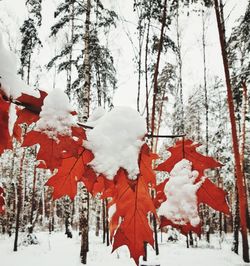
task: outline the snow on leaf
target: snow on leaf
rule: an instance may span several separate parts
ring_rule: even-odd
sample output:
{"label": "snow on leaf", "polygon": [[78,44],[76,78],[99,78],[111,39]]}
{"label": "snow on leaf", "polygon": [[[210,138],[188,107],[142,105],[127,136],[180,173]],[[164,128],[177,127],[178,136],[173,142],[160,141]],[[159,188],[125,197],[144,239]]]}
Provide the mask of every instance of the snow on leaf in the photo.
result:
{"label": "snow on leaf", "polygon": [[17,111],[17,119],[16,124],[17,126],[23,123],[25,123],[29,125],[34,122],[38,121],[40,112],[41,112],[44,100],[47,95],[47,93],[41,90],[39,90],[40,97],[36,97],[24,93],[23,92],[21,96],[17,98],[17,101],[21,103],[23,105],[25,105],[25,107],[20,107]]}
{"label": "snow on leaf", "polygon": [[[167,150],[171,152],[171,156],[164,162],[157,166],[156,170],[165,171],[170,172],[174,170],[175,165],[179,162],[185,157],[192,165],[192,170],[198,171],[196,178],[189,176],[195,181],[194,186],[199,185],[201,186],[197,188],[197,207],[200,202],[207,204],[211,207],[226,214],[230,213],[228,205],[226,199],[226,192],[219,188],[208,179],[204,179],[204,172],[206,169],[218,167],[223,166],[211,157],[205,156],[197,152],[196,148],[201,145],[195,144],[190,140],[186,140],[184,141],[179,141],[172,147]],[[188,221],[185,223],[181,224],[172,220],[168,217],[164,217],[161,222],[166,225],[170,224],[176,226],[174,227],[181,228],[181,232],[188,233],[189,229],[195,232],[200,231],[200,225],[196,226]],[[161,194],[162,185],[158,190],[158,193]],[[176,179],[176,188],[178,188],[178,183]],[[166,202],[168,201],[168,197],[166,194]],[[169,184],[169,181],[166,185],[166,188]],[[164,200],[163,196],[160,198]],[[166,204],[164,201],[163,206]]]}
{"label": "snow on leaf", "polygon": [[42,132],[46,134],[51,138],[56,138],[58,134],[60,135],[71,136],[71,127],[75,125],[76,123],[74,116],[76,114],[74,110],[69,101],[68,97],[62,90],[58,89],[53,89],[55,90],[51,91],[45,99],[40,114],[40,118],[36,124],[35,130]]}
{"label": "snow on leaf", "polygon": [[181,141],[177,141],[173,147],[168,148],[168,150],[171,154],[171,156],[164,162],[158,165],[155,170],[162,171],[171,172],[171,171],[176,164],[184,158],[185,158],[191,162],[192,162],[193,168],[194,169],[198,171],[200,176],[204,176],[204,170],[209,169],[213,169],[217,167],[221,167],[223,165],[211,157],[202,155],[196,151],[196,148],[200,146],[200,144],[194,143],[194,142],[190,140],[186,140],[182,141],[181,139]]}
{"label": "snow on leaf", "polygon": [[87,142],[84,144],[86,148],[92,151],[95,157],[91,164],[97,173],[105,175],[111,181],[121,167],[128,172],[129,178],[136,179],[138,172],[139,174],[138,157],[143,142],[142,139],[146,132],[146,128],[145,119],[141,117],[139,113],[131,108],[120,107],[116,107],[110,111],[104,114],[99,110],[90,117],[89,125],[94,126],[94,129],[87,132]]}
{"label": "snow on leaf", "polygon": [[[22,147],[33,146],[31,145],[39,144],[40,146],[37,156],[38,160],[44,161],[44,164],[39,165],[40,168],[47,168],[52,170],[60,166],[64,157],[74,156],[77,157],[79,148],[82,146],[82,142],[86,137],[84,130],[80,128],[74,127],[72,129],[72,137],[68,136],[57,135],[57,139],[49,138],[48,135],[42,132],[32,131],[26,134],[23,142]],[[74,136],[76,139],[78,140],[74,140]]]}
{"label": "snow on leaf", "polygon": [[166,184],[164,190],[167,201],[163,202],[158,211],[158,215],[164,216],[173,223],[179,225],[185,225],[189,223],[194,227],[200,224],[200,219],[198,214],[198,210],[197,197],[196,193],[202,184],[203,181],[200,181],[196,184],[195,181],[198,176],[198,171],[192,171],[192,163],[185,159],[183,159],[177,163],[170,173],[170,177],[168,182]]}

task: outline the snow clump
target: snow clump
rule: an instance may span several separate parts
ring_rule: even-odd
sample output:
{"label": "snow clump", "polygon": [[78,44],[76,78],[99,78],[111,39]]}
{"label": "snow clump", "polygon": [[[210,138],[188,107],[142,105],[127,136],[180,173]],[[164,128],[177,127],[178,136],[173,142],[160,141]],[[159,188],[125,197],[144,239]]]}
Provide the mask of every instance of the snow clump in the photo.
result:
{"label": "snow clump", "polygon": [[31,95],[35,97],[39,97],[39,92],[34,90],[33,90],[21,80],[20,76],[17,75],[17,63],[16,56],[10,51],[6,49],[4,45],[3,40],[1,33],[0,34],[0,88],[8,98],[13,98],[15,99],[21,96],[21,92]]}
{"label": "snow clump", "polygon": [[200,182],[195,183],[195,181],[198,176],[198,171],[192,171],[192,163],[186,159],[182,159],[181,161],[176,164],[170,173],[170,177],[168,182],[166,184],[164,191],[166,195],[167,199],[164,203],[160,206],[158,214],[164,216],[175,224],[182,225],[189,223],[195,227],[200,223],[200,219],[198,214],[197,205],[197,198],[196,193],[204,181],[204,177]]}
{"label": "snow clump", "polygon": [[88,125],[94,126],[94,129],[87,131],[87,141],[85,141],[84,146],[92,151],[95,157],[90,164],[95,170],[96,172],[104,174],[108,179],[112,180],[121,166],[127,171],[130,179],[136,179],[139,172],[138,159],[140,149],[143,144],[142,139],[146,132],[146,124],[144,118],[136,111],[127,107],[116,107],[109,112],[105,112],[99,108],[88,120]]}
{"label": "snow clump", "polygon": [[42,132],[46,134],[51,138],[57,139],[57,135],[71,135],[71,127],[76,123],[75,119],[70,112],[74,112],[73,108],[70,104],[68,96],[60,89],[54,89],[48,94],[44,100],[44,105],[43,103],[42,109],[40,113],[40,118],[37,123],[35,130]]}

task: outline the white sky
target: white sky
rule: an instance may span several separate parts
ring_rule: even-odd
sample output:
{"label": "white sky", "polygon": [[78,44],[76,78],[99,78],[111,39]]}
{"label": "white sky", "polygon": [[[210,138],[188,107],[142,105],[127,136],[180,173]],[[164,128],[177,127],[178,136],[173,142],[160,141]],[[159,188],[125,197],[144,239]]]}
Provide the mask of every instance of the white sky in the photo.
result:
{"label": "white sky", "polygon": [[[109,42],[113,51],[118,77],[118,89],[115,95],[114,100],[115,105],[124,105],[136,108],[137,84],[137,74],[135,70],[135,65],[133,61],[134,53],[131,43],[127,36],[125,31],[128,31],[132,36],[133,42],[137,45],[136,34],[136,25],[132,24],[136,22],[136,15],[133,11],[133,1],[115,0],[117,1],[108,0],[104,0],[114,8],[119,15],[132,22],[121,25],[114,31],[110,35]],[[181,18],[183,55],[183,80],[185,99],[192,89],[199,84],[202,84],[203,74],[201,36],[201,17],[191,12],[191,16]],[[15,43],[17,48],[20,40],[15,36],[25,17],[26,12],[25,5],[25,0],[2,0],[0,3],[0,18],[4,23],[4,29],[0,22],[0,31],[8,31],[12,37],[12,44]],[[223,78],[223,68],[220,51],[219,42],[215,19],[214,10],[211,8],[211,14],[208,21],[206,38],[207,42],[207,55],[208,83],[215,74]],[[53,55],[53,50],[49,41],[48,36],[50,27],[53,22],[54,7],[57,0],[44,0],[43,11],[43,24],[41,37],[46,44],[40,55],[36,60],[46,64]],[[243,15],[248,1],[246,0],[237,1],[233,0],[227,0],[225,7],[226,27],[228,35],[236,19]],[[41,83],[42,87],[52,87],[52,76],[45,73]],[[63,79],[61,79],[62,84],[58,81],[59,86],[63,86]]]}

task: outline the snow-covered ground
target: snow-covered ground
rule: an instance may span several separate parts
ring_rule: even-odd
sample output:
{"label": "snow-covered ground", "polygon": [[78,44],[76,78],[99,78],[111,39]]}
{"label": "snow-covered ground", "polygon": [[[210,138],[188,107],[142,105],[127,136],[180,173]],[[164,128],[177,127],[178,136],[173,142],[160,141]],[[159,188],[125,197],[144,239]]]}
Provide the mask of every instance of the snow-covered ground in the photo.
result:
{"label": "snow-covered ground", "polygon": [[[75,231],[73,239],[67,239],[63,232],[50,234],[45,232],[35,234],[39,241],[39,245],[19,246],[18,252],[13,252],[13,239],[6,236],[0,236],[0,266],[78,266],[82,265],[79,260],[79,255],[80,239]],[[213,237],[210,247],[203,241],[199,241],[198,247],[186,249],[185,238],[181,238],[178,242],[174,243],[166,242],[163,235],[163,241],[160,245],[160,257],[155,259],[153,251],[149,250],[149,256],[153,262],[149,265],[156,265],[156,261],[158,265],[165,266],[241,266],[246,266],[250,264],[243,263],[241,258],[230,251],[231,245],[231,238],[229,237],[222,243],[221,248],[218,238]],[[107,247],[102,244],[101,238],[97,238],[91,233],[90,253],[89,251],[87,266],[131,266],[135,264],[129,257],[127,249],[123,247],[111,254],[111,247]]]}

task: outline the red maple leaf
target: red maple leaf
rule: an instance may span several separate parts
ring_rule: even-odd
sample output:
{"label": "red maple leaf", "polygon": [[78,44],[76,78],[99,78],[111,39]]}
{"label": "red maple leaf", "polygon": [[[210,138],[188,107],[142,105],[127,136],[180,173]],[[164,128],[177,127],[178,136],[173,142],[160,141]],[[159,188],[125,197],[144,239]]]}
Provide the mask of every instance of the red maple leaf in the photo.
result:
{"label": "red maple leaf", "polygon": [[38,98],[24,93],[19,97],[17,98],[17,102],[19,102],[23,107],[24,108],[19,108],[17,112],[17,119],[16,124],[19,125],[23,123],[30,124],[37,121],[39,119],[39,115],[41,111],[45,97],[47,96],[47,93],[41,90],[39,90],[40,96]]}
{"label": "red maple leaf", "polygon": [[153,246],[154,244],[153,233],[148,220],[148,214],[152,213],[156,216],[156,210],[149,191],[150,187],[155,186],[155,174],[152,169],[152,160],[157,157],[151,153],[146,143],[141,149],[139,159],[140,174],[136,180],[129,180],[126,170],[120,169],[114,179],[115,186],[113,198],[110,204],[111,205],[115,204],[115,211],[110,221],[110,226],[111,238],[113,238],[113,251],[123,245],[127,245],[131,256],[138,265],[139,262],[139,257],[144,255],[144,243],[148,243]]}
{"label": "red maple leaf", "polygon": [[4,99],[1,93],[0,96],[0,155],[2,154],[5,149],[12,149],[12,141],[11,136],[10,136],[8,127],[9,121],[9,111],[10,103],[4,100]]}
{"label": "red maple leaf", "polygon": [[156,186],[155,189],[156,195],[154,199],[154,204],[157,209],[158,209],[163,202],[167,200],[167,198],[165,194],[164,189],[166,184],[169,180],[170,179],[165,179],[165,180]]}
{"label": "red maple leaf", "polygon": [[85,131],[81,128],[77,127],[72,127],[72,136],[60,135],[57,136],[56,139],[49,137],[46,133],[38,131],[32,131],[26,134],[23,142],[22,147],[33,146],[31,145],[39,144],[40,146],[37,156],[37,160],[41,160],[45,163],[40,163],[39,167],[54,170],[52,169],[58,168],[61,164],[64,157],[78,156],[78,151],[82,144],[83,139],[86,139]]}
{"label": "red maple leaf", "polygon": [[206,169],[212,169],[223,166],[220,162],[216,161],[213,157],[205,156],[197,152],[196,148],[202,145],[200,144],[192,142],[194,141],[188,140],[181,141],[176,141],[175,145],[167,149],[171,154],[171,156],[164,162],[158,165],[155,170],[162,171],[171,172],[176,163],[180,161],[184,158],[192,162],[193,169],[197,170],[199,172],[200,176],[203,176]]}
{"label": "red maple leaf", "polygon": [[203,203],[208,205],[214,209],[218,211],[222,212],[228,215],[230,215],[230,210],[228,204],[226,200],[227,193],[221,188],[218,187],[212,182],[207,178],[206,178],[202,185],[197,192],[198,203]]}
{"label": "red maple leaf", "polygon": [[[124,171],[120,171],[116,178],[117,178],[116,188],[117,194],[113,201],[116,205],[116,211],[111,219],[111,236],[115,235],[113,239],[114,242],[113,247],[113,251],[119,247],[123,245],[127,245],[130,251],[131,256],[135,261],[138,264],[140,256],[144,255],[144,242],[148,243],[153,246],[154,244],[153,233],[149,225],[147,214],[150,212],[155,213],[155,208],[154,206],[148,190],[148,187],[143,176],[138,177],[135,187],[131,189],[130,183]],[[118,226],[118,222],[117,222],[121,217],[122,221]],[[114,235],[115,229],[117,230]]]}
{"label": "red maple leaf", "polygon": [[0,187],[0,214],[3,214],[5,211],[5,206],[4,195],[4,191],[2,187]]}
{"label": "red maple leaf", "polygon": [[152,153],[147,144],[144,144],[141,149],[140,153],[139,164],[140,171],[140,175],[144,176],[144,177],[149,185],[150,184],[153,187],[155,187],[156,183],[156,179],[154,170],[152,167],[153,163],[153,159],[154,160],[158,159],[158,155],[153,153]]}
{"label": "red maple leaf", "polygon": [[[192,169],[198,171],[199,175],[195,182],[200,181],[201,177],[204,176],[204,171],[207,169],[212,169],[223,165],[211,157],[202,155],[196,151],[196,148],[200,146],[200,144],[195,144],[190,140],[186,140],[184,141],[177,141],[176,144],[167,150],[171,152],[171,156],[165,161],[157,166],[156,170],[170,172],[176,164],[184,158],[192,162]],[[197,192],[197,197],[198,203],[204,203],[208,205],[214,209],[227,214],[231,214],[226,200],[226,192],[222,189],[213,184],[209,179],[205,179],[201,186]],[[161,226],[168,225],[173,225],[181,230],[181,232],[187,234],[191,230],[195,232],[200,232],[201,227],[200,224],[196,227],[191,226],[190,224],[182,225],[175,224],[170,221],[167,218],[163,217],[161,219]],[[158,193],[161,200],[165,200],[163,194],[165,185],[158,188]],[[158,206],[157,204],[158,202],[154,203]]]}
{"label": "red maple leaf", "polygon": [[186,235],[191,231],[199,235],[201,234],[201,224],[199,224],[196,226],[195,227],[193,226],[189,223],[185,224],[186,225],[181,225],[173,223],[172,221],[163,216],[161,216],[160,219],[161,223],[160,226],[161,228],[169,225],[175,228],[179,229],[182,234]]}
{"label": "red maple leaf", "polygon": [[[83,148],[81,148],[77,157],[74,156],[63,159],[61,165],[58,169],[57,173],[48,180],[45,185],[50,186],[54,188],[53,193],[53,199],[57,199],[63,196],[67,195],[73,200],[77,192],[77,183],[83,180],[84,174],[86,178],[90,179],[94,176],[86,174],[90,174],[86,168],[86,166],[93,158],[93,154],[89,151]],[[97,180],[90,180],[88,181],[93,183]]]}
{"label": "red maple leaf", "polygon": [[103,199],[111,197],[113,197],[114,193],[114,182],[111,180],[109,180],[102,174],[98,176],[97,180],[94,185],[92,191],[90,191],[94,197],[96,195],[99,193],[101,194],[101,198]]}

